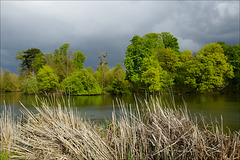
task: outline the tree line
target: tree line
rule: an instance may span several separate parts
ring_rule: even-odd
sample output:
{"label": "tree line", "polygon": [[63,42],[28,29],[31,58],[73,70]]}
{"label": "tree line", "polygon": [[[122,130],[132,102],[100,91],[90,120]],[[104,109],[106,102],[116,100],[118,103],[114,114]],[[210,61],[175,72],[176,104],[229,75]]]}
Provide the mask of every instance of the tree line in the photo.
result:
{"label": "tree line", "polygon": [[189,50],[179,51],[179,46],[178,39],[168,32],[160,33],[149,33],[142,36],[135,35],[130,41],[126,51],[126,56],[124,60],[125,70],[120,62],[116,66],[110,69],[107,62],[108,54],[104,53],[99,54],[99,64],[95,71],[90,67],[84,69],[84,63],[87,56],[80,51],[73,51],[68,43],[64,44],[54,51],[54,53],[47,53],[43,54],[40,49],[34,48],[17,52],[15,58],[21,62],[18,69],[20,73],[19,75],[11,74],[9,70],[1,71],[1,91],[9,92],[14,91],[21,91],[27,94],[48,93],[59,93],[75,95],[93,95],[110,93],[113,94],[124,94],[134,92],[167,92],[170,88],[176,93],[212,93],[217,92],[240,93],[240,44],[230,46],[223,42],[211,43],[206,45],[195,53]]}

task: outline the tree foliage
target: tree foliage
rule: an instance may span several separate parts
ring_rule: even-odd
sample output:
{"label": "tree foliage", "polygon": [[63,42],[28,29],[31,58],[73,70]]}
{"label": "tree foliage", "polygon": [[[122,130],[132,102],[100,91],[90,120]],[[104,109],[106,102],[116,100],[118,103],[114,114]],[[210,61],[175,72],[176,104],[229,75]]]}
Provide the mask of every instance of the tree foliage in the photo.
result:
{"label": "tree foliage", "polygon": [[168,73],[165,71],[163,69],[160,65],[157,59],[153,56],[151,57],[146,57],[143,59],[142,70],[141,68],[142,76],[141,81],[145,83],[150,91],[153,92],[154,92],[154,90],[158,91],[162,89],[164,85],[164,87],[165,87],[167,79],[166,80],[167,76]]}
{"label": "tree foliage", "polygon": [[234,77],[232,68],[227,62],[227,57],[223,54],[223,50],[219,44],[210,43],[209,45],[205,45],[205,47],[199,50],[197,55],[193,60],[188,62],[186,66],[187,66],[184,83],[190,85],[194,88],[197,90],[195,91],[202,93],[211,92],[222,87],[223,87],[226,77],[230,78]]}
{"label": "tree foliage", "polygon": [[179,52],[179,46],[178,39],[172,35],[168,32],[162,32],[160,35],[163,41],[164,45],[165,48],[168,49],[166,48],[170,48],[175,52]]}
{"label": "tree foliage", "polygon": [[[168,82],[173,81],[174,76],[172,76],[176,74],[176,66],[178,59],[175,52],[178,52],[179,46],[176,38],[167,32],[162,32],[161,34],[157,33],[149,33],[141,37],[137,35],[132,38],[131,43],[127,48],[126,55],[126,59],[125,57],[124,63],[126,67],[126,79],[133,83],[136,86],[142,86],[146,85],[146,86],[150,85],[150,88],[155,88],[156,90],[160,90],[160,81],[164,79],[168,79]],[[147,65],[148,60],[152,61],[156,68],[150,66],[152,65]],[[169,72],[163,74],[162,70]],[[152,69],[147,68],[146,70],[146,65]],[[149,77],[152,73],[152,78]],[[166,76],[164,78],[161,76]],[[153,59],[157,59],[153,61]],[[145,66],[143,66],[143,62],[144,64]],[[143,75],[144,72],[144,77]]]}
{"label": "tree foliage", "polygon": [[22,89],[23,93],[28,94],[37,94],[39,91],[37,77],[35,75],[31,75],[23,82]]}
{"label": "tree foliage", "polygon": [[115,68],[114,66],[111,71],[109,73],[109,84],[108,91],[113,94],[122,94],[129,93],[130,85],[128,81],[124,79],[126,78],[126,73],[124,69],[123,68],[121,63],[117,63]]}
{"label": "tree foliage", "polygon": [[43,92],[56,92],[56,90],[59,85],[59,78],[52,68],[50,66],[46,65],[44,65],[39,71],[37,75],[38,85],[39,90]]}
{"label": "tree foliage", "polygon": [[87,70],[87,69],[80,70],[82,71],[77,70],[71,75],[73,76],[68,77],[61,82],[61,87],[62,91],[68,94],[69,93],[72,95],[88,95],[97,94],[101,94],[101,89],[95,78],[92,74],[92,73]]}
{"label": "tree foliage", "polygon": [[86,58],[85,54],[84,54],[80,51],[76,51],[75,53],[74,51],[73,57],[73,61],[77,69],[78,68],[80,70],[84,68],[84,63]]}
{"label": "tree foliage", "polygon": [[6,92],[10,92],[15,91],[16,86],[15,85],[11,77],[10,71],[7,69],[5,69],[2,77],[1,86],[2,91]]}
{"label": "tree foliage", "polygon": [[227,62],[231,65],[233,66],[234,76],[234,78],[230,79],[228,79],[228,81],[230,84],[229,86],[231,87],[230,90],[236,92],[240,93],[240,47],[239,43],[238,45],[227,46],[225,42],[218,42],[218,44],[220,44],[223,49],[225,55],[228,57]]}
{"label": "tree foliage", "polygon": [[[24,51],[17,52],[16,57],[16,59],[22,61],[19,67],[19,69],[22,73],[23,72],[27,70],[30,72],[34,72],[34,66],[33,68],[34,60],[34,59],[37,60],[38,60],[41,55],[42,57],[42,54],[40,50],[41,49],[32,48],[30,49],[26,50],[28,51],[22,50]],[[36,58],[36,59],[35,58],[38,54],[38,58]],[[36,65],[39,66],[39,64]],[[38,61],[37,63],[39,63]]]}

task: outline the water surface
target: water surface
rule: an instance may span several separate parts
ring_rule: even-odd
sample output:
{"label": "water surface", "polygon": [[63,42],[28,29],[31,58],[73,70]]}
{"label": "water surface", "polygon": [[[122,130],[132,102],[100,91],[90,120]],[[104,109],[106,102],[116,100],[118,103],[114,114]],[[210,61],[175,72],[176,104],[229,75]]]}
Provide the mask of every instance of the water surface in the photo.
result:
{"label": "water surface", "polygon": [[[204,115],[208,120],[211,117],[220,121],[222,115],[224,122],[224,126],[228,127],[232,130],[240,130],[240,95],[222,95],[184,95],[183,96],[175,95],[174,99],[176,103],[176,106],[183,106],[185,101],[187,107],[193,117],[198,115],[199,112]],[[89,119],[99,121],[110,118],[113,110],[113,103],[117,104],[116,99],[122,99],[126,103],[130,104],[134,104],[136,97],[142,100],[146,98],[145,95],[139,95],[135,96],[131,95],[116,96],[108,95],[100,95],[98,96],[74,96],[61,98],[61,97],[57,99],[64,99],[63,105],[69,106],[69,105],[81,113],[81,115]],[[21,115],[20,110],[24,109],[20,106],[20,102],[24,104],[28,109],[34,111],[33,103],[36,103],[36,97],[33,95],[25,95],[21,93],[15,93],[2,93],[0,101],[0,113],[4,107],[11,108],[15,116]],[[167,95],[163,95],[162,100],[170,102],[171,98]],[[116,104],[116,111],[118,112],[118,108]],[[38,98],[43,98],[43,96],[39,96]]]}

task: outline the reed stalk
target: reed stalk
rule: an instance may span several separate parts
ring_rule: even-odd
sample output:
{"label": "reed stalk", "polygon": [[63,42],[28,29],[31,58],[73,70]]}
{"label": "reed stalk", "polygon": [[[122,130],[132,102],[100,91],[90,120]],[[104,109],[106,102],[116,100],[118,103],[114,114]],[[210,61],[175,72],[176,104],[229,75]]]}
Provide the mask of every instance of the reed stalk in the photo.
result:
{"label": "reed stalk", "polygon": [[[35,107],[38,113],[32,113],[22,103],[23,109],[24,121],[16,125],[11,119],[6,112],[1,115],[1,140],[1,150],[8,154],[9,152],[14,154],[8,157],[20,159],[103,159],[101,160],[114,159],[118,160],[123,159],[240,159],[240,131],[224,133],[223,122],[222,116],[220,124],[214,122],[207,124],[203,116],[200,116],[201,124],[199,124],[197,120],[190,117],[186,105],[182,107],[178,107],[172,102],[164,102],[159,98],[151,98],[151,101],[144,101],[136,100],[136,108],[126,104],[122,100],[117,100],[117,105],[114,104],[111,121],[105,124],[101,124],[95,123],[80,117],[78,113],[65,105],[62,107],[59,101],[55,107],[51,106],[58,100],[51,100],[50,103],[46,100],[40,100]],[[116,108],[120,111],[118,116],[115,112]]]}

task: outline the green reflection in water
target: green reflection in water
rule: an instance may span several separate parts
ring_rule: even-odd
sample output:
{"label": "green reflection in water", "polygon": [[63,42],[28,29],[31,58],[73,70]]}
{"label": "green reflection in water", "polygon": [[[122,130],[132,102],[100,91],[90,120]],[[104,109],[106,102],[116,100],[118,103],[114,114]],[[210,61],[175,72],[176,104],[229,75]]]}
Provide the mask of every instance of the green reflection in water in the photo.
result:
{"label": "green reflection in water", "polygon": [[[183,106],[183,100],[186,102],[188,110],[190,111],[193,117],[199,113],[204,114],[209,120],[210,116],[214,119],[217,118],[218,121],[220,121],[221,114],[223,116],[224,124],[225,128],[227,126],[232,130],[240,130],[240,95],[182,95],[184,96],[175,95],[174,98],[177,106]],[[125,103],[130,104],[135,104],[135,97],[132,95],[115,96],[109,95],[100,95],[96,96],[75,96],[60,98],[62,103],[63,105],[63,98],[68,107],[68,102],[70,102],[70,106],[72,107],[81,113],[81,116],[95,120],[104,120],[104,118],[111,118],[113,108],[112,107],[113,103],[117,104],[116,103],[116,99],[122,99]],[[33,103],[36,103],[36,99],[34,95],[25,95],[21,93],[2,93],[0,103],[0,111],[2,110],[4,105],[4,100],[7,105],[7,107],[11,107],[15,115],[21,114],[19,110],[22,108],[19,102],[20,101],[28,108],[33,111],[34,111]],[[167,95],[162,95],[161,100],[171,102],[171,98]],[[141,100],[145,100],[145,95],[137,95],[136,97]],[[45,96],[39,96],[40,99]],[[117,113],[119,111],[116,109]]]}

